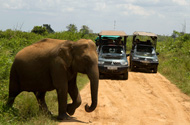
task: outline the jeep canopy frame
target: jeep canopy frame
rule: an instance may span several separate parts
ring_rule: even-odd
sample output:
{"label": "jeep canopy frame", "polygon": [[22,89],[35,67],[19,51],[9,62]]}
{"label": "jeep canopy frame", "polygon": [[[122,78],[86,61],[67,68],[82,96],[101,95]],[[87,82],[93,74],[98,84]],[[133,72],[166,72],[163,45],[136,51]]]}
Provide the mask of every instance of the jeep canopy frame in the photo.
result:
{"label": "jeep canopy frame", "polygon": [[146,36],[151,38],[153,42],[152,43],[152,44],[156,51],[157,39],[157,35],[154,33],[149,32],[135,31],[133,34],[133,43],[131,44],[135,45],[136,43],[135,39],[136,40],[135,38],[138,36]]}
{"label": "jeep canopy frame", "polygon": [[98,36],[95,40],[95,41],[99,41],[100,39],[101,38],[101,40],[108,39],[114,40],[121,39],[123,38],[119,36],[114,36],[104,35],[100,35],[102,36],[100,37]]}
{"label": "jeep canopy frame", "polygon": [[123,45],[126,46],[127,38],[128,37],[126,33],[123,31],[116,31],[106,30],[102,30],[98,35],[97,39],[96,37],[96,42],[97,40],[100,45],[102,44],[102,39],[106,38],[114,40],[117,39],[122,39],[122,36],[124,38]]}

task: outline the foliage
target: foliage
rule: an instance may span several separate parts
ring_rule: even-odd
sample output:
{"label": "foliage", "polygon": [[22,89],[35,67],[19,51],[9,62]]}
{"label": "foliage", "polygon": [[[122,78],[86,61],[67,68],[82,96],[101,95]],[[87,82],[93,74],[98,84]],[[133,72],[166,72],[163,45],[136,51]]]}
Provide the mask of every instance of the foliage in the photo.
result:
{"label": "foliage", "polygon": [[189,95],[190,95],[190,62],[190,34],[183,34],[175,31],[176,37],[167,37],[163,38],[162,37],[163,41],[158,42],[157,48],[157,52],[158,50],[160,54],[159,57],[160,62],[159,65],[159,71],[174,83],[185,93]]}
{"label": "foliage", "polygon": [[54,33],[55,32],[51,27],[51,25],[45,24],[43,24],[43,27],[45,27],[48,33]]}
{"label": "foliage", "polygon": [[133,36],[128,36],[127,39],[127,44],[126,42],[127,46],[126,44],[127,49],[127,53],[130,53],[130,51],[132,48],[132,42]]}
{"label": "foliage", "polygon": [[34,26],[34,27],[31,32],[42,35],[46,35],[48,32],[46,28],[41,26]]}
{"label": "foliage", "polygon": [[75,24],[70,24],[67,26],[65,27],[67,28],[69,32],[76,33],[77,32],[77,28]]}
{"label": "foliage", "polygon": [[84,24],[80,30],[80,32],[84,35],[89,34],[90,30],[88,26],[85,25]]}

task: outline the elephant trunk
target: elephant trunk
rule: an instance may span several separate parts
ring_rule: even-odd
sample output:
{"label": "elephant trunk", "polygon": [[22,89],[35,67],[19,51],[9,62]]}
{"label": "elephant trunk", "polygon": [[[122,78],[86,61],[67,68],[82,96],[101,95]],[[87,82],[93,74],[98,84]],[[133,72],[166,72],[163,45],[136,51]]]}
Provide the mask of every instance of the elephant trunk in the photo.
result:
{"label": "elephant trunk", "polygon": [[99,79],[99,74],[98,67],[94,67],[92,70],[87,73],[88,76],[90,80],[91,95],[91,97],[92,103],[90,107],[87,103],[85,106],[85,110],[86,112],[90,112],[94,111],[97,106],[98,100],[98,93]]}

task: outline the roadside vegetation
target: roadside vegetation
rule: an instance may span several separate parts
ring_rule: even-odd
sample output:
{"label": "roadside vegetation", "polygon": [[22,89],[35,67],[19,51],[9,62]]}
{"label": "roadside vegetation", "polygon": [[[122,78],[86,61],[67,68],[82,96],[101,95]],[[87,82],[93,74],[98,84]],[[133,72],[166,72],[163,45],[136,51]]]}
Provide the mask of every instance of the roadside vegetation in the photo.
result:
{"label": "roadside vegetation", "polygon": [[179,33],[179,32],[174,31],[172,37],[164,36],[159,36],[159,41],[157,46],[157,50],[159,53],[159,67],[158,71],[165,76],[174,84],[182,90],[182,92],[188,95],[190,95],[190,34]]}
{"label": "roadside vegetation", "polygon": [[[57,124],[57,121],[45,115],[38,112],[38,106],[37,102],[33,93],[24,92],[19,95],[16,99],[12,109],[7,110],[4,106],[8,97],[9,72],[15,56],[18,51],[27,46],[32,44],[40,39],[47,38],[62,39],[76,41],[82,38],[91,39],[94,41],[97,36],[98,35],[89,33],[89,30],[87,26],[82,26],[82,29],[78,31],[74,24],[72,24],[67,27],[68,31],[49,33],[45,30],[38,27],[32,30],[32,32],[24,32],[17,30],[11,30],[9,29],[5,31],[0,31],[0,124],[23,124],[27,125],[32,124]],[[176,34],[175,38],[166,36],[160,36],[159,41],[157,47],[157,51],[160,53],[159,58],[160,63],[158,67],[158,71],[179,87],[186,94],[190,95],[190,49],[190,34],[183,34],[176,32],[174,33]],[[50,91],[52,92],[47,92],[46,96],[46,100],[49,110],[52,111],[55,117],[57,116],[58,110],[57,96],[55,91]],[[77,80],[77,84],[80,89],[88,82],[87,76],[82,74],[78,74]],[[130,50],[131,48],[132,37],[129,36],[127,40],[127,50]]]}

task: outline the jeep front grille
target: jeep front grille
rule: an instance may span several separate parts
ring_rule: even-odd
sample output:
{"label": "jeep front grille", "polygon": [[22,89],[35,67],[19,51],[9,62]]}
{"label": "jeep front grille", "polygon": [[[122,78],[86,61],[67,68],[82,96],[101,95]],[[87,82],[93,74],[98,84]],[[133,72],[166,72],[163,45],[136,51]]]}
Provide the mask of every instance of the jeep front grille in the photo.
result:
{"label": "jeep front grille", "polygon": [[121,63],[119,62],[106,62],[103,64],[108,65],[121,65]]}

